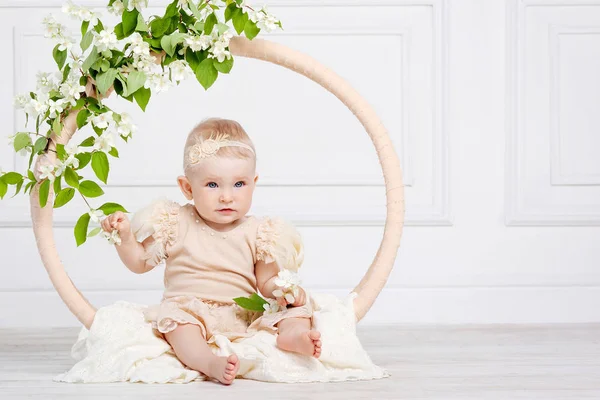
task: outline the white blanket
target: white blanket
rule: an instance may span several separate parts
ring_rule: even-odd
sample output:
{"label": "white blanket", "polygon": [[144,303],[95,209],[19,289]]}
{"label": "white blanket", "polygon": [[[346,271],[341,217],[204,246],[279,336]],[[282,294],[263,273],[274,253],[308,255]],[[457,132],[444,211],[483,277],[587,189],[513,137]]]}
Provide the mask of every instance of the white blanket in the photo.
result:
{"label": "white blanket", "polygon": [[[213,353],[224,356],[234,353],[241,359],[238,377],[255,380],[273,382],[319,382],[376,379],[390,376],[385,370],[373,364],[357,338],[352,295],[344,303],[334,295],[312,294],[315,304],[314,327],[321,332],[323,345],[321,357],[317,359],[279,350],[276,346],[275,336],[262,330],[250,337],[232,341],[218,334],[212,346]],[[143,313],[145,306],[122,302],[99,309],[90,330],[83,328],[72,350],[72,355],[77,362],[69,371],[54,378],[55,381],[92,383],[103,382],[185,383],[205,377],[196,371],[186,368],[175,356],[169,344],[154,332],[150,324],[144,320]]]}

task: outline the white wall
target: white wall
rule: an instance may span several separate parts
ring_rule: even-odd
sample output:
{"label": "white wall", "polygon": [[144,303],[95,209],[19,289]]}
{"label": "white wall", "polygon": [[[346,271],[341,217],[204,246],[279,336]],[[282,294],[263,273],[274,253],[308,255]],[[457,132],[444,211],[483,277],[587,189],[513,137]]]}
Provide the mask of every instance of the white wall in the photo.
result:
{"label": "white wall", "polygon": [[[406,186],[406,226],[396,264],[387,286],[363,323],[495,323],[600,321],[600,245],[600,163],[598,155],[600,116],[599,45],[600,1],[432,0],[428,1],[356,0],[270,0],[270,7],[287,29],[268,38],[310,54],[346,78],[372,104],[387,127],[403,163]],[[305,285],[313,290],[345,294],[357,284],[373,257],[381,240],[385,203],[383,182],[373,146],[357,121],[336,99],[315,84],[283,68],[239,58],[230,76],[221,77],[207,95],[194,80],[153,99],[145,115],[126,101],[110,101],[115,110],[132,112],[140,130],[130,144],[120,144],[121,159],[114,163],[104,201],[118,201],[134,211],[161,194],[183,201],[175,186],[185,134],[197,122],[208,115],[239,119],[258,146],[261,184],[257,190],[252,213],[280,215],[297,223],[306,243]],[[29,325],[60,326],[77,324],[55,293],[38,257],[30,222],[26,196],[0,201],[0,245],[4,255],[0,269],[0,327]],[[111,247],[98,238],[76,249],[71,228],[85,207],[78,201],[54,213],[57,248],[73,281],[95,305],[102,306],[121,299],[146,303],[159,301],[162,269],[139,277],[126,270]],[[4,77],[0,92],[0,112],[7,123],[0,125],[0,137],[22,130],[24,118],[11,110],[13,95],[33,89],[37,70],[52,70],[51,42],[41,36],[41,19],[50,12],[58,12],[61,0],[0,2],[0,45],[5,51],[0,73]],[[22,171],[25,163],[5,145],[0,146],[0,167]],[[78,4],[102,5],[105,1],[82,1]],[[149,4],[161,6],[167,2],[155,0]]]}

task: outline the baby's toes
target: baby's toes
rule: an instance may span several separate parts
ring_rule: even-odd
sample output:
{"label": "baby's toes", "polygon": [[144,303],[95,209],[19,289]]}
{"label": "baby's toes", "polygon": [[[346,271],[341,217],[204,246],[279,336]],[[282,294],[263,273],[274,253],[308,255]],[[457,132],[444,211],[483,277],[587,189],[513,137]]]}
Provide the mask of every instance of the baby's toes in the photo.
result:
{"label": "baby's toes", "polygon": [[319,358],[320,354],[321,356],[322,342],[319,340],[313,342],[315,347],[313,355],[315,358]]}

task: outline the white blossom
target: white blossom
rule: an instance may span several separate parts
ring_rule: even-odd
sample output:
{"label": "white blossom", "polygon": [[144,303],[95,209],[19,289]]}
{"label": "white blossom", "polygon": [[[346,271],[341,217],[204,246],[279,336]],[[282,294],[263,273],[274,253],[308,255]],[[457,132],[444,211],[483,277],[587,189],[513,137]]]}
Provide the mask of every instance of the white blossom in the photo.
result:
{"label": "white blossom", "polygon": [[176,60],[168,65],[170,69],[171,73],[171,79],[178,83],[183,80],[187,79],[188,77],[193,76],[193,72],[191,68],[188,63],[184,60]]}
{"label": "white blossom", "polygon": [[54,171],[54,166],[52,165],[41,165],[39,168],[39,172],[41,173],[39,177],[40,180],[47,179],[48,179],[52,182],[55,178]]}
{"label": "white blossom", "polygon": [[108,11],[113,14],[119,16],[121,16],[122,15],[124,10],[124,6],[121,0],[116,0],[112,5],[108,7]]}
{"label": "white blossom", "polygon": [[222,63],[225,59],[229,59],[231,58],[231,54],[227,49],[226,51],[226,46],[221,42],[216,42],[210,50],[211,54],[209,54],[210,59],[211,58],[216,58],[219,63]]}
{"label": "white blossom", "polygon": [[134,125],[132,120],[128,113],[121,113],[120,115],[121,119],[119,123],[118,122],[117,133],[120,135],[124,137],[128,137],[132,135],[137,129],[138,128]]}
{"label": "white blossom", "polygon": [[148,0],[130,0],[128,4],[128,11],[132,11],[135,8],[139,11],[141,12],[143,7],[148,7]]}
{"label": "white blossom", "polygon": [[107,129],[110,124],[114,123],[113,115],[112,111],[109,111],[96,116],[90,117],[92,124],[96,127],[102,129]]}
{"label": "white blossom", "polygon": [[58,50],[63,51],[71,49],[75,41],[74,39],[68,36],[62,36],[59,38],[58,45],[59,45]]}
{"label": "white blossom", "polygon": [[30,97],[25,95],[16,95],[13,100],[13,104],[16,109],[23,109],[29,101]]}
{"label": "white blossom", "polygon": [[195,52],[208,49],[210,47],[213,40],[211,36],[207,35],[202,35],[200,36],[189,36],[184,39],[184,45],[190,48]]}
{"label": "white blossom", "polygon": [[149,74],[149,75],[144,85],[146,88],[150,88],[153,92],[158,93],[167,91],[173,84],[169,78],[168,74]]}
{"label": "white blossom", "polygon": [[48,15],[50,16],[45,17],[42,22],[45,27],[44,32],[46,38],[50,38],[54,39],[60,37],[66,29],[62,24],[58,23],[52,15]]}
{"label": "white blossom", "polygon": [[73,79],[69,79],[63,83],[60,87],[60,93],[63,95],[65,103],[69,103],[74,106],[76,102],[80,97],[82,92],[85,92],[85,86],[81,85],[78,80]]}
{"label": "white blossom", "polygon": [[114,244],[121,245],[122,241],[118,232],[116,229],[111,232],[102,231],[102,234],[105,239],[107,239],[110,244]]}
{"label": "white blossom", "polygon": [[59,99],[55,101],[49,99],[48,104],[50,113],[49,118],[54,118],[61,114],[64,110],[64,105],[65,103],[64,99]]}
{"label": "white blossom", "polygon": [[53,90],[57,90],[59,87],[62,76],[61,77],[59,73],[53,74],[45,72],[39,72],[36,74],[37,82],[36,88],[42,93],[48,93]]}
{"label": "white blossom", "polygon": [[296,285],[300,285],[301,282],[297,273],[289,270],[281,270],[278,274],[274,281],[275,285],[281,288],[286,289],[290,288]]}
{"label": "white blossom", "polygon": [[268,302],[262,305],[265,311],[264,313],[267,314],[272,314],[280,311],[280,307],[278,303],[275,300],[271,299],[264,299]]}
{"label": "white blossom", "polygon": [[88,213],[90,217],[90,220],[96,223],[100,222],[100,218],[104,215],[103,211],[94,209],[91,209]]}
{"label": "white blossom", "polygon": [[30,116],[36,119],[38,115],[43,115],[48,109],[48,105],[44,102],[39,101],[36,99],[32,99],[27,102],[27,103],[24,108],[25,112]]}
{"label": "white blossom", "polygon": [[98,151],[109,152],[115,144],[113,135],[108,132],[104,132],[101,136],[97,138],[92,149]]}
{"label": "white blossom", "polygon": [[93,32],[94,37],[93,42],[99,52],[112,49],[112,48],[116,48],[118,44],[118,40],[115,33],[110,29],[105,29],[98,33],[94,31]]}
{"label": "white blossom", "polygon": [[75,143],[73,142],[69,142],[64,148],[67,155],[75,155],[80,153],[81,151],[80,147]]}

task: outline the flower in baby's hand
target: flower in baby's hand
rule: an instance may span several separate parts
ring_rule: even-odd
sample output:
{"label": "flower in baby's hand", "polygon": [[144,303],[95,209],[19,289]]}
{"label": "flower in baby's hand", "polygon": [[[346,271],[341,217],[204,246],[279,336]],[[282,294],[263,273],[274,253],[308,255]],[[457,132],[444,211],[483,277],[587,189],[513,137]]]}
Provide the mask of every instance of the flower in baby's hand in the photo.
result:
{"label": "flower in baby's hand", "polygon": [[299,286],[301,282],[297,273],[293,272],[289,270],[284,270],[279,272],[277,278],[274,279],[274,283],[278,288],[273,291],[273,295],[277,298],[283,298],[289,304],[293,304],[295,300],[299,293]]}
{"label": "flower in baby's hand", "polygon": [[275,278],[274,282],[279,288],[287,289],[301,284],[298,274],[289,270],[284,270],[279,272],[277,278]]}
{"label": "flower in baby's hand", "polygon": [[118,232],[118,230],[114,230],[110,233],[109,233],[105,231],[102,232],[102,235],[107,239],[110,244],[114,244],[121,245],[122,241]]}
{"label": "flower in baby's hand", "polygon": [[280,307],[276,300],[270,299],[264,299],[267,301],[264,305],[263,303],[264,313],[267,314],[272,314],[276,313],[280,311]]}

